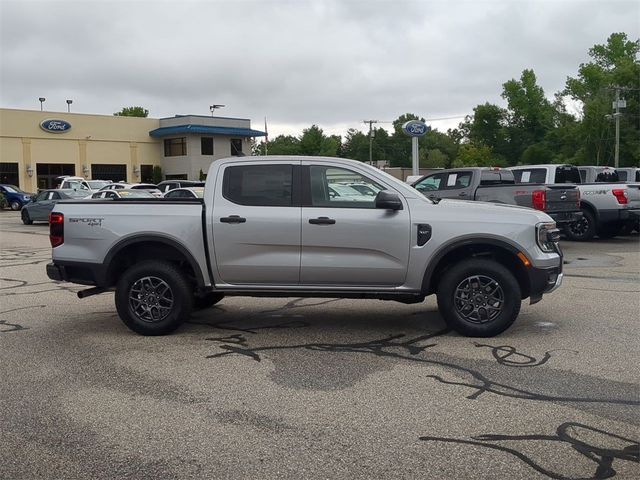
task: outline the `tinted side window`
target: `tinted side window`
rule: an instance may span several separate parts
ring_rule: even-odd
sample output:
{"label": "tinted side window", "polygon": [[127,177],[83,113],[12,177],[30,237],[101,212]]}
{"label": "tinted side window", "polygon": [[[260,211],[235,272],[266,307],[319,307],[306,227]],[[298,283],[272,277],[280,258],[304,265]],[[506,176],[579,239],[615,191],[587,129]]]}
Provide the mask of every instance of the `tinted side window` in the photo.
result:
{"label": "tinted side window", "polygon": [[52,192],[51,195],[50,199],[56,199],[54,200],[61,199],[61,198],[60,194],[57,192]]}
{"label": "tinted side window", "polygon": [[584,178],[582,172],[579,172],[577,168],[572,166],[562,167],[556,167],[555,183],[584,183]]}
{"label": "tinted side window", "polygon": [[223,196],[234,203],[251,206],[292,206],[293,165],[248,165],[246,166],[232,166],[225,169],[223,181]]}

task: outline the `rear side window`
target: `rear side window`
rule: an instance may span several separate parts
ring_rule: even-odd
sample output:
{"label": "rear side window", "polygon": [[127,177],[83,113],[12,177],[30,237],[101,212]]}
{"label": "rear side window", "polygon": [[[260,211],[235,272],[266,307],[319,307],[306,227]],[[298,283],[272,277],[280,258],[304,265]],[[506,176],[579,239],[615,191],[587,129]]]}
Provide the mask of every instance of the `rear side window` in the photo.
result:
{"label": "rear side window", "polygon": [[248,165],[246,166],[232,166],[225,169],[223,181],[223,196],[232,202],[237,204],[251,206],[292,206],[293,165]]}
{"label": "rear side window", "polygon": [[555,183],[581,183],[583,182],[581,174],[577,168],[573,166],[560,166],[556,168]]}
{"label": "rear side window", "polygon": [[446,184],[440,184],[440,190],[447,189],[457,189],[466,188],[470,185],[472,176],[472,172],[456,172],[447,174],[446,179]]}
{"label": "rear side window", "polygon": [[546,170],[541,168],[535,168],[531,169],[521,169],[513,171],[516,183],[545,183],[546,179]]}

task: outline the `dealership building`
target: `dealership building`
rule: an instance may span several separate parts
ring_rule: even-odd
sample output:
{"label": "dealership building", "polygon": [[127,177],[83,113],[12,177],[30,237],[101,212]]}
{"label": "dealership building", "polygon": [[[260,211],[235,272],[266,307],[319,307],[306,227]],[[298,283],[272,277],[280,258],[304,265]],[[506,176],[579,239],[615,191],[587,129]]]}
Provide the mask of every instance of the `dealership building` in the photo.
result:
{"label": "dealership building", "polygon": [[134,182],[151,182],[153,166],[161,166],[164,179],[199,179],[201,170],[206,174],[211,163],[217,159],[232,156],[251,155],[251,138],[265,136],[264,132],[251,129],[249,119],[192,115],[180,115],[159,119],[8,109],[0,109],[0,183],[16,184],[25,191],[34,192],[40,189],[55,187],[55,178],[62,175],[72,175],[95,179]]}

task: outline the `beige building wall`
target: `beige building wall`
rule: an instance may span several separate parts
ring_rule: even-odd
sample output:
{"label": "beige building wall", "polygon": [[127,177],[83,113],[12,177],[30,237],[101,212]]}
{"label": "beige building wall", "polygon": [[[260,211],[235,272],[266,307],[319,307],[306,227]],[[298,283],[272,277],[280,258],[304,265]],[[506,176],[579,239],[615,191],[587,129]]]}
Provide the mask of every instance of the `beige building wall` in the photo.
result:
{"label": "beige building wall", "polygon": [[[91,164],[125,164],[127,168],[127,181],[133,182],[140,181],[139,174],[141,165],[162,165],[162,140],[149,137],[149,131],[159,127],[159,119],[79,114],[62,112],[34,111],[7,109],[0,109],[0,163],[18,163],[19,187],[27,191],[35,192],[37,188],[37,164],[74,164],[76,175],[91,178]],[[69,131],[62,133],[49,133],[40,128],[40,122],[49,119],[67,120],[72,126]]]}

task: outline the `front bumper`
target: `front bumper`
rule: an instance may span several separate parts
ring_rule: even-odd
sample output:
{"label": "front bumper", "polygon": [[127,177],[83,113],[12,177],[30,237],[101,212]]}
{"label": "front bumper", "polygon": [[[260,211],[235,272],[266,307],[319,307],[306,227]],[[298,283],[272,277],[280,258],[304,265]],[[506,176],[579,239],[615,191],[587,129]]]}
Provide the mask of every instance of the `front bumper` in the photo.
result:
{"label": "front bumper", "polygon": [[559,266],[543,268],[530,267],[528,270],[530,290],[530,305],[539,302],[542,298],[543,294],[552,292],[556,290],[561,286],[563,279],[563,254],[560,246],[556,244],[556,251],[559,256]]}

